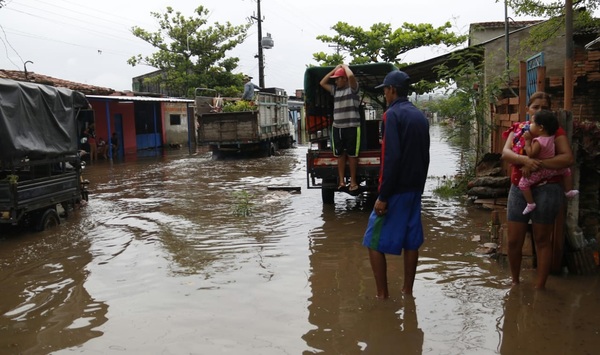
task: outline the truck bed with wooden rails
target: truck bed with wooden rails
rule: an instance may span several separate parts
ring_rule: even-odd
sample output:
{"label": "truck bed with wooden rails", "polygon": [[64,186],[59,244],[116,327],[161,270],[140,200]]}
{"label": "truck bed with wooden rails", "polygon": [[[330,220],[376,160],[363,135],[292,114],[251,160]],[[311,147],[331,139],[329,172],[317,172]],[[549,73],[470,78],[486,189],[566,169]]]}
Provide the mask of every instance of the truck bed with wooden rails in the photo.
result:
{"label": "truck bed with wooden rails", "polygon": [[258,92],[252,104],[252,111],[230,112],[215,112],[214,97],[197,96],[195,102],[198,125],[198,140],[200,145],[208,146],[215,156],[230,154],[238,154],[263,153],[270,155],[278,149],[289,148],[292,143],[291,126],[288,113],[287,98],[284,94],[263,92]]}

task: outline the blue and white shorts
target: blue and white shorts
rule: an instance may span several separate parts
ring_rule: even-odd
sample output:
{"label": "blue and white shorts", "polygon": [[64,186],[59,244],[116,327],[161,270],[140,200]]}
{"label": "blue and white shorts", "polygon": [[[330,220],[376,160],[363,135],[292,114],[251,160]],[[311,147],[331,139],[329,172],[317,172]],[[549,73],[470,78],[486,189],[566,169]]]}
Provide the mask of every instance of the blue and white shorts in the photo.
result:
{"label": "blue and white shorts", "polygon": [[421,218],[421,192],[408,192],[394,195],[389,198],[387,206],[387,214],[379,216],[372,210],[363,240],[363,245],[371,249],[388,254],[401,255],[403,249],[410,250],[418,250],[424,241],[424,236]]}

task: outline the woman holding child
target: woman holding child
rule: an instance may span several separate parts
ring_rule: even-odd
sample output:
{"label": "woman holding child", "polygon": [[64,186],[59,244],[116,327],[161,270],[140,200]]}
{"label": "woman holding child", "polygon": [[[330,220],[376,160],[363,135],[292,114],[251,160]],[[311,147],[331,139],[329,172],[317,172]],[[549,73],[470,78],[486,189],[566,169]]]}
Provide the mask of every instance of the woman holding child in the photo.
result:
{"label": "woman holding child", "polygon": [[[554,175],[543,180],[530,187],[531,193],[537,207],[529,212],[525,211],[528,203],[522,191],[518,186],[522,177],[529,177],[532,173],[542,169],[562,169],[570,167],[573,163],[573,155],[564,129],[559,127],[554,134],[555,153],[553,157],[545,159],[529,157],[525,149],[527,144],[531,145],[531,133],[528,133],[528,123],[517,123],[504,133],[506,141],[502,154],[502,160],[511,163],[511,185],[507,205],[508,247],[508,255],[513,285],[520,284],[520,275],[523,245],[528,228],[529,219],[532,223],[533,235],[536,250],[537,276],[534,287],[538,289],[544,289],[550,271],[552,260],[552,237],[555,221],[564,201],[564,191],[561,184],[562,176]],[[533,117],[539,110],[551,110],[551,99],[549,95],[543,92],[537,92],[531,95],[528,105],[529,116]]]}

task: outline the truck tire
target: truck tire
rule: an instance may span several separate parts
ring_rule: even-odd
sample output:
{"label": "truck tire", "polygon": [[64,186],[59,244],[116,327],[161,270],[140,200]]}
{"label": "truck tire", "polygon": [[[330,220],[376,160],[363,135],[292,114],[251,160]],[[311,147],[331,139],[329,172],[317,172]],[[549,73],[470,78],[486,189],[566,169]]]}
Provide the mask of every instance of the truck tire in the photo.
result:
{"label": "truck tire", "polygon": [[60,223],[60,219],[57,212],[55,208],[49,208],[40,214],[35,227],[36,231],[42,231],[58,226]]}
{"label": "truck tire", "polygon": [[334,200],[335,190],[331,188],[322,188],[321,191],[322,199],[322,203],[328,205],[334,204]]}

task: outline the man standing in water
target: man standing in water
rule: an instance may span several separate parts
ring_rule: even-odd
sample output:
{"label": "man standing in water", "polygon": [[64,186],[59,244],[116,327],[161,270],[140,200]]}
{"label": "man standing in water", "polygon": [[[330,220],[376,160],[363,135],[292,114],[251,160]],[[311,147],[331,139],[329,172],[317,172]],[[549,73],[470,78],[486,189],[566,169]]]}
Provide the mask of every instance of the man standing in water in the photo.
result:
{"label": "man standing in water", "polygon": [[396,70],[387,74],[382,85],[376,86],[383,89],[388,108],[383,115],[381,161],[379,180],[379,194],[370,217],[363,241],[363,245],[369,248],[369,256],[377,287],[377,298],[386,300],[389,296],[387,281],[387,269],[386,254],[400,255],[404,250],[404,284],[402,290],[404,294],[412,294],[418,259],[418,250],[424,240],[421,218],[421,196],[424,190],[430,159],[429,150],[430,144],[429,123],[425,115],[408,100],[410,78],[406,73]]}

